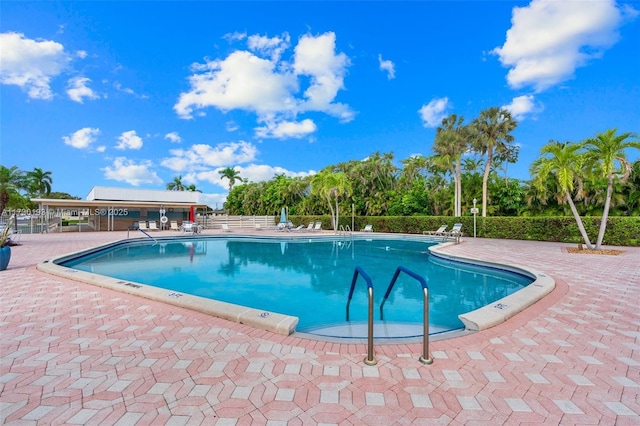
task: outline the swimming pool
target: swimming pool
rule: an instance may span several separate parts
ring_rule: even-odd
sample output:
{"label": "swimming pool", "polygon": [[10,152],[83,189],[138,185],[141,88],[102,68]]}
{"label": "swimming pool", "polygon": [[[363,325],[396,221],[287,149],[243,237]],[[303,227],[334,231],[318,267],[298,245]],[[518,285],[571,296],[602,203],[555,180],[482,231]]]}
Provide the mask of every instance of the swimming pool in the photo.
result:
{"label": "swimming pool", "polygon": [[428,283],[430,302],[430,334],[462,329],[463,325],[457,315],[480,308],[526,287],[535,277],[510,271],[435,258],[428,250],[434,243],[418,238],[367,237],[363,238],[286,238],[218,236],[197,238],[159,238],[156,242],[137,240],[71,256],[55,261],[60,265],[74,270],[109,276],[129,282],[146,284],[171,291],[173,295],[187,294],[299,318],[295,331],[333,337],[363,337],[361,324],[366,323],[368,302],[365,281],[358,282],[350,306],[350,321],[346,323],[345,306],[355,267],[360,266],[371,278],[374,287],[376,335],[387,337],[412,337],[422,335],[423,292],[419,282],[407,275],[401,274],[384,306],[384,322],[380,318],[379,305],[397,267],[402,266],[425,278]]}

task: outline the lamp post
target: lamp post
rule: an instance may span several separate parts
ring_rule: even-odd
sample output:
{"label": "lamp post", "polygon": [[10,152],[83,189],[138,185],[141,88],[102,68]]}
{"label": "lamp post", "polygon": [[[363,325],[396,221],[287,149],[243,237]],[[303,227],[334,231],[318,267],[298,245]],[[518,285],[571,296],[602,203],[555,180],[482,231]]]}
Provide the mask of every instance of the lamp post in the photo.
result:
{"label": "lamp post", "polygon": [[473,200],[473,206],[474,206],[472,210],[474,217],[474,238],[476,238],[476,216],[478,212],[478,210],[476,207],[477,200],[475,197]]}

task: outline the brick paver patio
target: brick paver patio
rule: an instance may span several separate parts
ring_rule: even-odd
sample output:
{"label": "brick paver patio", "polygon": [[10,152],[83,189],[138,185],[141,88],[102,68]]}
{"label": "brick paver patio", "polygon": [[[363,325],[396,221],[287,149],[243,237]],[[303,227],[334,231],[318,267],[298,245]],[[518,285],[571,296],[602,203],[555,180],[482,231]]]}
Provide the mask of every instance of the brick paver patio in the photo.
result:
{"label": "brick paver patio", "polygon": [[446,248],[449,253],[527,266],[551,275],[556,281],[556,291],[506,323],[480,333],[431,343],[433,365],[420,364],[421,343],[376,346],[377,366],[365,366],[366,347],[308,340],[295,335],[284,337],[176,307],[37,272],[35,263],[69,252],[126,237],[124,232],[24,235],[19,246],[13,248],[9,269],[0,273],[0,422],[10,425],[52,424],[115,425],[283,425],[342,424],[346,425],[439,424],[573,424],[640,425],[640,248],[623,248],[620,256],[568,254],[566,244],[465,238],[461,244]]}

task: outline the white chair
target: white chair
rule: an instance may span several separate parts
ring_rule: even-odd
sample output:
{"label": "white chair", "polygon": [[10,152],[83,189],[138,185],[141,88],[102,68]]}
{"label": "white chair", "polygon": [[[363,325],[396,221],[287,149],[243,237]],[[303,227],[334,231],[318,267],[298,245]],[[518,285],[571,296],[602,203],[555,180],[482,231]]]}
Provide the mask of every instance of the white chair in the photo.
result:
{"label": "white chair", "polygon": [[156,221],[149,221],[149,224],[148,228],[149,230],[158,231],[159,229]]}
{"label": "white chair", "polygon": [[180,229],[177,223],[177,221],[171,221],[170,224],[170,230],[179,231]]}
{"label": "white chair", "polygon": [[139,221],[138,224],[138,228],[141,230],[148,230],[147,224],[146,221]]}
{"label": "white chair", "polygon": [[221,226],[222,231],[225,232],[231,232],[231,230],[228,225],[227,223],[222,223]]}
{"label": "white chair", "polygon": [[454,240],[457,243],[459,243],[461,238],[463,234],[461,230],[462,226],[463,226],[462,223],[455,223],[451,230],[450,231],[445,233],[445,238]]}
{"label": "white chair", "polygon": [[423,231],[424,236],[425,235],[434,236],[441,236],[439,237],[445,236],[447,232],[446,233],[447,224],[443,225],[435,231]]}
{"label": "white chair", "polygon": [[194,228],[194,224],[190,222],[183,222],[181,226],[181,229],[183,233],[188,234],[193,234],[195,230]]}
{"label": "white chair", "polygon": [[373,232],[373,225],[369,224],[368,224],[360,231],[363,232]]}
{"label": "white chair", "polygon": [[322,223],[320,222],[316,222],[316,223],[313,229],[314,232],[319,231],[323,230],[322,229],[321,227]]}

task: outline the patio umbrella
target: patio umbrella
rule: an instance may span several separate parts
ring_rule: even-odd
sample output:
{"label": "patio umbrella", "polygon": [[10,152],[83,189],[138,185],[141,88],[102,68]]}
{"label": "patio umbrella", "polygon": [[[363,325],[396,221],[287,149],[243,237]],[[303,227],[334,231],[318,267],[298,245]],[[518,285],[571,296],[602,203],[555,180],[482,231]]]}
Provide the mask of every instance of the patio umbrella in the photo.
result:
{"label": "patio umbrella", "polygon": [[284,223],[285,224],[287,223],[286,216],[286,212],[284,206],[281,211],[280,219],[280,223]]}
{"label": "patio umbrella", "polygon": [[194,222],[195,221],[194,206],[190,206],[190,210],[189,219],[190,222]]}

